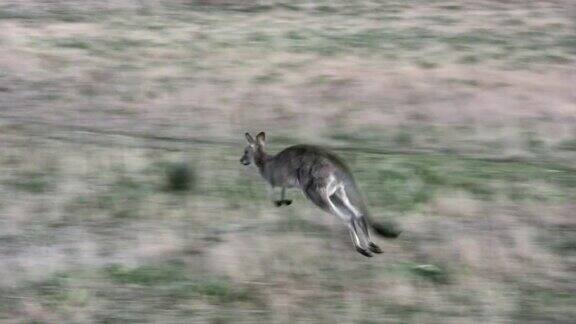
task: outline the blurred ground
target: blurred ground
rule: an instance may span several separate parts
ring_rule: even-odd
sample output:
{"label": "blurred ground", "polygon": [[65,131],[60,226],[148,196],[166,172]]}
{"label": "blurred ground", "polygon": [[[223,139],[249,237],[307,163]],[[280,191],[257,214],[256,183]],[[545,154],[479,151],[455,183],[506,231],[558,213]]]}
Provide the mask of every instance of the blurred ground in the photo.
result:
{"label": "blurred ground", "polygon": [[[299,322],[404,323],[570,323],[576,314],[576,188],[576,11],[572,1],[259,1],[193,0],[143,1],[55,1],[1,1],[0,6],[0,283],[0,321],[8,323],[37,322],[288,323]],[[352,166],[377,220],[395,219],[405,231],[397,241],[378,241],[386,253],[368,260],[354,251],[340,222],[320,212],[295,191],[293,206],[276,209],[266,198],[263,181],[238,163],[244,145],[243,132],[267,130],[272,153],[289,144],[304,142],[334,147]],[[190,190],[178,191],[165,180],[184,165],[192,170]]]}

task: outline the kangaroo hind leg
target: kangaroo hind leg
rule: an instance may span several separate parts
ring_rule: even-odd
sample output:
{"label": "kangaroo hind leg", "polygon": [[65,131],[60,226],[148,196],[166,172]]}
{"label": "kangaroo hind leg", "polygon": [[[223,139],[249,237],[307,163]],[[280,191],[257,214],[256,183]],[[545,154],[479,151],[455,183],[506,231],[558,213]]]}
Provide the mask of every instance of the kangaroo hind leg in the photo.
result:
{"label": "kangaroo hind leg", "polygon": [[357,251],[362,254],[368,257],[372,256],[368,251],[369,247],[369,243],[363,233],[360,224],[358,224],[356,217],[350,210],[345,207],[343,203],[341,198],[335,193],[329,197],[329,202],[331,206],[331,210],[343,220],[348,228],[350,234],[353,242]]}
{"label": "kangaroo hind leg", "polygon": [[310,183],[304,190],[305,195],[317,206],[333,215],[338,217],[343,220],[347,227],[353,243],[357,251],[365,256],[370,257],[371,255],[368,251],[368,249],[363,247],[356,227],[353,221],[353,216],[344,208],[342,208],[342,202],[338,197],[334,195],[334,189],[329,184],[328,186],[315,183]]}
{"label": "kangaroo hind leg", "polygon": [[361,229],[365,243],[372,252],[377,253],[381,253],[383,252],[379,246],[372,242],[370,234],[368,227],[368,221],[367,216],[362,214],[358,209],[353,206],[349,199],[345,189],[342,185],[337,192],[341,198],[343,206],[346,208],[355,216],[353,221],[355,222],[357,227]]}

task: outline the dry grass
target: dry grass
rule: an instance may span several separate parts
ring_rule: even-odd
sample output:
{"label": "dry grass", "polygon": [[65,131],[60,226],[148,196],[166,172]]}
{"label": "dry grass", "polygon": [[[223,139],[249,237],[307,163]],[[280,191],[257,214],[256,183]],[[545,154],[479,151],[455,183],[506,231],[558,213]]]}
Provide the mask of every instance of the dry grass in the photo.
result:
{"label": "dry grass", "polygon": [[[183,1],[104,1],[85,3],[63,1],[5,1],[0,4],[0,273],[0,321],[8,323],[35,322],[180,322],[215,323],[231,322],[470,323],[569,323],[576,314],[574,297],[576,173],[572,169],[576,156],[575,31],[573,6],[567,1]],[[304,141],[349,148],[339,152],[352,166],[378,220],[393,219],[401,223],[405,233],[396,241],[380,242],[386,253],[368,260],[354,252],[343,226],[293,192],[294,205],[278,209],[266,200],[262,180],[238,164],[245,130],[268,130],[272,152],[286,144]],[[191,187],[168,185],[170,174],[179,174],[183,165],[190,168]],[[200,141],[169,141],[160,137],[193,138]],[[489,162],[493,158],[514,158],[506,162]],[[407,152],[412,154],[376,154],[383,151]]]}
{"label": "dry grass", "polygon": [[[395,241],[381,242],[386,254],[368,260],[354,252],[344,230],[337,220],[326,216],[294,192],[294,206],[276,209],[265,197],[260,179],[238,166],[237,157],[226,147],[194,145],[171,152],[160,149],[140,149],[148,143],[116,139],[128,149],[101,146],[63,142],[23,136],[18,129],[6,132],[3,154],[1,256],[3,320],[57,322],[123,321],[198,322],[228,321],[255,322],[333,321],[366,322],[452,322],[567,321],[573,314],[574,221],[570,211],[574,208],[576,174],[547,167],[469,161],[452,158],[405,155],[382,156],[340,152],[351,161],[368,195],[376,219],[394,218],[402,224],[405,234]],[[191,192],[166,192],[166,171],[183,160],[199,174]],[[61,135],[70,138],[75,132]]]}

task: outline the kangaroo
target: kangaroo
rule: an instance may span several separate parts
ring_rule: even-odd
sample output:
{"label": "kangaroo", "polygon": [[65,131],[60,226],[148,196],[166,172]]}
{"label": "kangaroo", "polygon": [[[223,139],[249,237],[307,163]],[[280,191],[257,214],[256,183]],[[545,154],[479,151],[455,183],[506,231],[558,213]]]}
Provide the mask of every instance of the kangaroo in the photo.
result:
{"label": "kangaroo", "polygon": [[[240,160],[243,165],[253,164],[258,168],[260,173],[269,184],[274,204],[278,207],[285,205],[289,205],[293,202],[285,197],[286,188],[298,188],[302,190],[307,198],[323,210],[338,217],[346,224],[356,251],[367,257],[372,257],[372,253],[382,253],[381,248],[372,241],[369,230],[369,225],[378,233],[385,237],[395,238],[401,233],[395,229],[391,230],[369,222],[367,208],[350,170],[342,160],[333,153],[323,148],[310,145],[298,145],[290,146],[274,156],[267,154],[265,150],[265,132],[260,132],[255,139],[248,133],[244,134],[248,143]],[[274,188],[281,188],[281,195],[279,200],[274,200]]]}

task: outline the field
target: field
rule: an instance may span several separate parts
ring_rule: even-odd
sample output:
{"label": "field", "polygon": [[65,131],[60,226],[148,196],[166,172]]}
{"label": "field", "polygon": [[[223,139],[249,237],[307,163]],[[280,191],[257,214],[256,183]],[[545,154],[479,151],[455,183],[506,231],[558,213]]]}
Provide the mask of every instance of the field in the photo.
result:
{"label": "field", "polygon": [[[572,323],[576,313],[576,6],[569,0],[461,0],[356,1],[214,0],[24,1],[0,1],[0,323]],[[293,143],[311,143],[329,146],[349,163],[369,203],[374,221],[395,221],[404,231],[397,240],[376,239],[385,252],[370,259],[356,253],[340,220],[318,210],[297,191],[288,191],[293,205],[277,209],[267,197],[264,183],[255,171],[238,163],[245,145],[244,132],[266,131],[272,154]]]}

